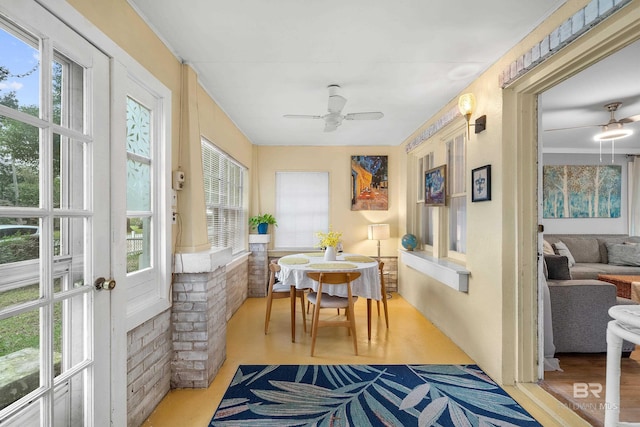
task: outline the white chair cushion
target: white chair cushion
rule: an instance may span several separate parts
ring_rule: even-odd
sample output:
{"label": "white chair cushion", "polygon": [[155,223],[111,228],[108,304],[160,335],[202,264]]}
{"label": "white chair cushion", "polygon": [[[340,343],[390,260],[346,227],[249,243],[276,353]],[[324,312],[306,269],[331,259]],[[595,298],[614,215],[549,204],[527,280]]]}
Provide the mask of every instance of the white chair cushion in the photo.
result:
{"label": "white chair cushion", "polygon": [[[345,297],[334,296],[326,294],[323,294],[321,301],[321,308],[344,308],[348,307],[348,299]],[[311,292],[307,295],[307,299],[310,303],[315,305],[317,300],[317,292]],[[357,301],[358,297],[356,296],[351,296],[354,303]]]}
{"label": "white chair cushion", "polygon": [[273,286],[273,292],[290,292],[290,286],[286,285],[281,282],[276,282]]}

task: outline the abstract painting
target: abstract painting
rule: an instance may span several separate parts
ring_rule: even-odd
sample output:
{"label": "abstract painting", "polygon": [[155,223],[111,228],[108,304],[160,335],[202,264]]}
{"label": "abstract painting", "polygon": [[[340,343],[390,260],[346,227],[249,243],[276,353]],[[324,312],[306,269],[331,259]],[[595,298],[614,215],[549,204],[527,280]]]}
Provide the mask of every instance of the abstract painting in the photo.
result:
{"label": "abstract painting", "polygon": [[621,213],[621,165],[602,166],[598,165],[548,165],[543,167],[543,218],[619,218]]}
{"label": "abstract painting", "polygon": [[355,211],[366,210],[388,210],[388,156],[360,156],[351,156],[351,210]]}

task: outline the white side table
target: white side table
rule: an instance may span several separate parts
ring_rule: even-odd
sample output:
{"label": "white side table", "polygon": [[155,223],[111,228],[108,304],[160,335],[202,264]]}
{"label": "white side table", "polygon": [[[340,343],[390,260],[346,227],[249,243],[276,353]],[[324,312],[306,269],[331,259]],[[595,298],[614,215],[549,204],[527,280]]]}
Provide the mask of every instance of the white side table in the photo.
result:
{"label": "white side table", "polygon": [[605,420],[604,427],[635,426],[640,427],[640,422],[636,423],[622,422],[619,421],[620,409],[620,398],[621,352],[623,339],[640,345],[640,305],[618,305],[610,308],[608,313],[614,319],[608,323],[607,330],[607,354],[606,377]]}

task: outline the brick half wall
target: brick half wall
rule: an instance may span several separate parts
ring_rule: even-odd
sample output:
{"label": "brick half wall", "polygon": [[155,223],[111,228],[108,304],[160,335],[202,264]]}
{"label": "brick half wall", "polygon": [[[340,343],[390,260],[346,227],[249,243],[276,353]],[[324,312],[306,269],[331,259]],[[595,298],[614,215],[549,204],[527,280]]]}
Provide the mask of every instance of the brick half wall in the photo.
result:
{"label": "brick half wall", "polygon": [[171,363],[172,347],[170,325],[171,312],[167,310],[128,332],[127,337],[127,426],[141,426],[170,388]]}

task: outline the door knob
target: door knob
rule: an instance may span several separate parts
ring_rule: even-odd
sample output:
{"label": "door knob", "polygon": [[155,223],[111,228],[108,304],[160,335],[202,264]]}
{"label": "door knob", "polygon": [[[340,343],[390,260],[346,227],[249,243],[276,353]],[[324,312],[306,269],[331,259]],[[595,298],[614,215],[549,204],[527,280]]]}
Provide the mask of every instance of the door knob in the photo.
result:
{"label": "door knob", "polygon": [[105,279],[104,277],[100,277],[95,280],[94,285],[97,291],[98,290],[112,290],[116,285],[116,281],[112,279]]}

